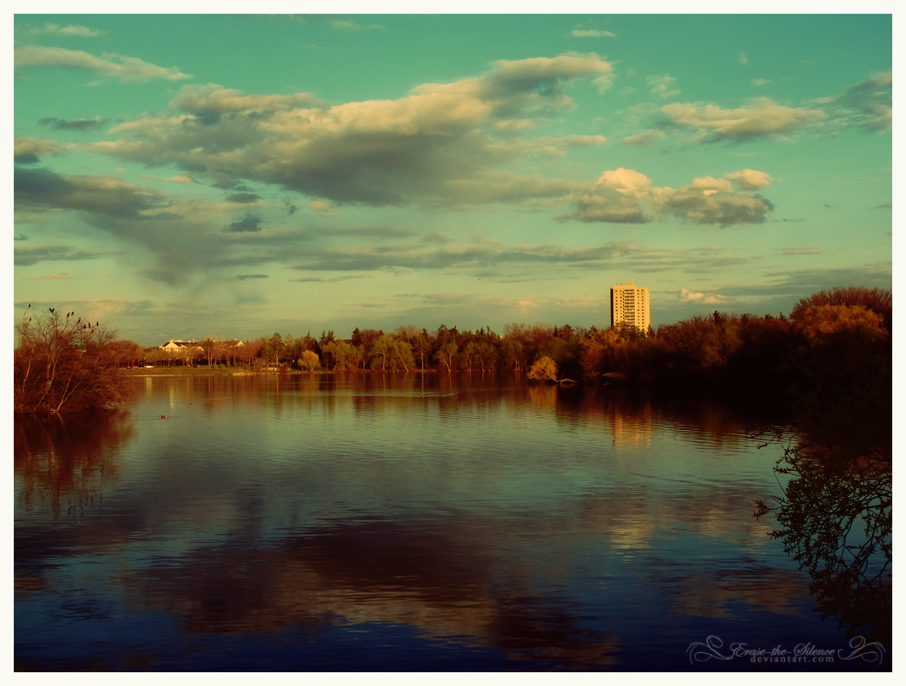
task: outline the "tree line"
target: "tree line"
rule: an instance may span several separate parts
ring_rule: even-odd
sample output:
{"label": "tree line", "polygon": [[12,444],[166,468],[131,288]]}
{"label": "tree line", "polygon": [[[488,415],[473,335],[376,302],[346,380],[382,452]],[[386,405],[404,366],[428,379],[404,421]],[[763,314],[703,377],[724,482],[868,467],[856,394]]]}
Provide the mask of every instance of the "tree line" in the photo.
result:
{"label": "tree line", "polygon": [[[769,390],[796,385],[813,385],[818,368],[833,361],[842,374],[862,360],[889,354],[893,296],[888,289],[838,288],[815,294],[798,302],[789,316],[723,314],[717,311],[644,332],[628,326],[610,328],[509,324],[499,333],[483,327],[474,332],[441,325],[435,332],[404,325],[388,333],[381,330],[356,328],[347,340],[323,330],[320,337],[273,334],[240,344],[208,338],[174,352],[142,347],[131,341],[117,340],[105,333],[104,341],[91,339],[92,350],[103,350],[104,364],[114,366],[197,364],[243,368],[252,371],[355,371],[394,372],[432,371],[445,372],[520,372],[536,378],[676,386],[740,386]],[[22,361],[50,345],[46,336],[34,337],[34,325],[20,329],[16,356],[17,374]],[[44,329],[60,327],[59,319],[43,323]],[[68,344],[90,352],[76,339]]]}

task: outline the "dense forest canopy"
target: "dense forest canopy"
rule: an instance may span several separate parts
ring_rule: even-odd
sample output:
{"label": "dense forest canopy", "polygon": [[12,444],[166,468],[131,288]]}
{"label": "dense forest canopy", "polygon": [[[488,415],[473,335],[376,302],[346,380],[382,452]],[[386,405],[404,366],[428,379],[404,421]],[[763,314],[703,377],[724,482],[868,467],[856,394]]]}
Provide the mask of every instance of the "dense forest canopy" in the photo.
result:
{"label": "dense forest canopy", "polygon": [[435,332],[406,325],[391,332],[356,328],[347,341],[326,330],[318,337],[275,334],[244,342],[206,339],[173,351],[141,347],[81,321],[72,313],[27,316],[19,326],[16,354],[16,411],[60,411],[65,407],[97,406],[88,379],[93,373],[100,380],[95,386],[99,399],[110,384],[110,369],[140,365],[193,365],[222,366],[260,371],[314,370],[396,372],[435,370],[445,372],[529,371],[542,360],[549,361],[559,377],[590,382],[619,379],[627,383],[664,385],[731,386],[774,391],[832,383],[823,377],[831,366],[838,383],[845,377],[866,378],[866,361],[881,370],[891,351],[892,297],[890,290],[839,287],[799,301],[789,317],[724,314],[716,311],[643,333],[631,327],[606,329],[509,323],[500,334],[487,329],[464,331],[442,325]]}

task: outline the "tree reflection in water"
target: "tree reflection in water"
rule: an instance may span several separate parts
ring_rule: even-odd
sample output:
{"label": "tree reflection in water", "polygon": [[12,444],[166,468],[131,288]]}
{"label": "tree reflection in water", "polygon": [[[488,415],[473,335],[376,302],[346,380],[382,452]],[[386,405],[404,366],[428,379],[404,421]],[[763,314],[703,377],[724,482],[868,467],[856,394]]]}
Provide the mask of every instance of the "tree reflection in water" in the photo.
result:
{"label": "tree reflection in water", "polygon": [[[862,325],[857,321],[866,314],[858,308],[835,307],[800,312],[805,335],[812,343],[795,351],[788,364],[797,412],[798,432],[787,439],[779,431],[775,440],[786,441],[784,455],[774,470],[783,478],[790,478],[784,494],[772,508],[758,500],[755,515],[759,517],[773,511],[780,526],[772,535],[783,540],[786,551],[812,576],[810,587],[823,617],[834,616],[850,635],[870,631],[873,639],[890,644],[892,606],[892,347],[889,332],[892,312],[889,292],[883,327]],[[819,326],[815,323],[831,313],[839,318]]]}
{"label": "tree reflection in water", "polygon": [[[784,548],[811,576],[810,591],[815,598],[823,618],[834,615],[848,636],[865,632],[873,639],[889,645],[891,634],[892,606],[892,466],[890,446],[879,447],[862,453],[823,444],[803,433],[788,441],[775,471],[780,475],[790,477],[783,496],[777,498],[774,507],[757,500],[755,516],[760,518],[772,511],[780,527],[770,535],[783,540]],[[774,440],[784,440],[781,432]]]}
{"label": "tree reflection in water", "polygon": [[92,502],[101,496],[103,483],[118,479],[118,467],[116,457],[125,442],[132,437],[134,430],[129,411],[117,410],[75,415],[27,416],[16,417],[14,424],[14,468],[16,476],[22,480],[21,498],[26,509],[50,509],[56,517],[64,509]]}

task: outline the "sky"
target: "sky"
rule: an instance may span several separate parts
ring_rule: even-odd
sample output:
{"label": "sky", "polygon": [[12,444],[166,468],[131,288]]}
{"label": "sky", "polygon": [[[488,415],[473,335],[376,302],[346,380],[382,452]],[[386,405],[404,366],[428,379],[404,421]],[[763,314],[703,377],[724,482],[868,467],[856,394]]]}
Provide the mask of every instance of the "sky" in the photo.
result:
{"label": "sky", "polygon": [[609,327],[609,288],[630,281],[650,289],[653,327],[717,311],[760,315],[788,313],[799,299],[834,286],[892,287],[892,21],[890,15],[639,15],[570,13],[551,15],[217,15],[17,14],[14,19],[14,316],[27,307],[73,310],[147,347],[175,338],[250,338],[331,330],[347,339],[355,327],[392,330],[401,325],[501,331],[507,323]]}

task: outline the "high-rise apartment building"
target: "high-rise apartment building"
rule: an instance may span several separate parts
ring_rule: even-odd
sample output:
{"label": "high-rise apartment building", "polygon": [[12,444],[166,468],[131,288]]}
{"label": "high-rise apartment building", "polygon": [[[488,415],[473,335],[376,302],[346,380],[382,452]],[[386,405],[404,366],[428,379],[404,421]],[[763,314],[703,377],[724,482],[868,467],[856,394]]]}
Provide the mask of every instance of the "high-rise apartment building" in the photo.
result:
{"label": "high-rise apartment building", "polygon": [[623,324],[633,326],[646,335],[650,325],[650,302],[648,288],[635,286],[631,281],[624,285],[616,285],[611,288],[611,325],[615,328]]}

